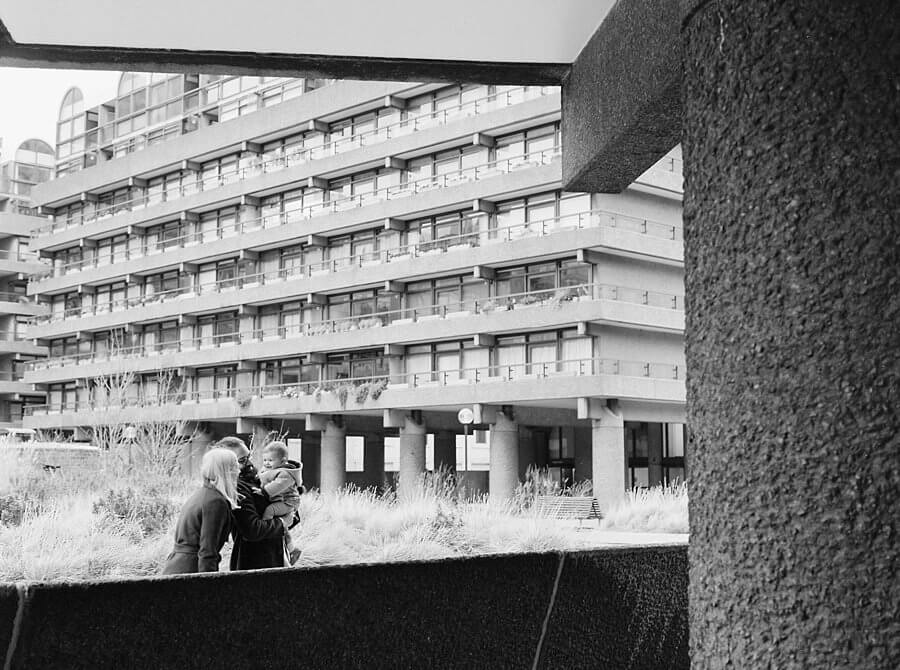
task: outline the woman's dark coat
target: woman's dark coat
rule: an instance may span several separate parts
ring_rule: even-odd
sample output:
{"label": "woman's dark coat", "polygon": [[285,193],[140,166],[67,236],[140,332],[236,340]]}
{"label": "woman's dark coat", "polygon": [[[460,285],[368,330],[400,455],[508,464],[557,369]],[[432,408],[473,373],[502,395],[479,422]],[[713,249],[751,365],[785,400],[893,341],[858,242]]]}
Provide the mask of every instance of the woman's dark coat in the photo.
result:
{"label": "woman's dark coat", "polygon": [[239,508],[233,511],[234,524],[232,534],[234,542],[230,562],[230,570],[248,570],[284,566],[284,525],[279,519],[263,520],[261,516],[269,502],[267,498],[252,491],[254,485],[258,487],[255,471],[252,467],[243,469],[238,482]]}

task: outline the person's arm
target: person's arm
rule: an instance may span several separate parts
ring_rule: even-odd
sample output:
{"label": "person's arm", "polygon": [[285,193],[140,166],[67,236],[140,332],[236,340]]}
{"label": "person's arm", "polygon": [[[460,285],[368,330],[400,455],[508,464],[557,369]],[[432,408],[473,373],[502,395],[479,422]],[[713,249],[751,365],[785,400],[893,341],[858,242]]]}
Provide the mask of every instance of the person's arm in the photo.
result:
{"label": "person's arm", "polygon": [[223,498],[211,497],[204,501],[202,509],[201,524],[198,553],[198,572],[214,572],[218,570],[221,559],[220,551],[230,523],[229,504]]}
{"label": "person's arm", "polygon": [[292,476],[285,472],[279,472],[275,478],[271,482],[264,484],[262,488],[270,498],[272,498],[285,492],[292,487],[295,482]]}
{"label": "person's arm", "polygon": [[248,541],[254,542],[264,540],[281,538],[284,534],[284,523],[279,519],[263,520],[257,511],[252,494],[247,494],[241,500],[237,509],[232,510],[236,533]]}

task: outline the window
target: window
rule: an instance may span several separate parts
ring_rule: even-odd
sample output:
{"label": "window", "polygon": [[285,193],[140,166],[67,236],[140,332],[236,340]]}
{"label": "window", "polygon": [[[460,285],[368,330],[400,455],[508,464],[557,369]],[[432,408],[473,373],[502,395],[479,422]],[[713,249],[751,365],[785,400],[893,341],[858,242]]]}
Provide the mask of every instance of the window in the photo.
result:
{"label": "window", "polygon": [[173,351],[179,349],[180,331],[177,321],[167,321],[154,324],[149,324],[144,326],[140,336],[145,352],[152,352]]}
{"label": "window", "polygon": [[237,343],[239,339],[239,331],[240,323],[236,312],[226,312],[210,315],[205,315],[198,318],[195,327],[195,336],[200,347],[218,346],[229,343]]}
{"label": "window", "polygon": [[341,354],[332,354],[328,356],[326,367],[326,379],[333,380],[352,378],[386,377],[388,373],[387,360],[380,349],[373,351],[365,351]]}
{"label": "window", "polygon": [[194,380],[194,390],[201,402],[205,400],[226,398],[232,396],[235,386],[236,367],[232,366],[219,366],[208,368],[197,368]]}

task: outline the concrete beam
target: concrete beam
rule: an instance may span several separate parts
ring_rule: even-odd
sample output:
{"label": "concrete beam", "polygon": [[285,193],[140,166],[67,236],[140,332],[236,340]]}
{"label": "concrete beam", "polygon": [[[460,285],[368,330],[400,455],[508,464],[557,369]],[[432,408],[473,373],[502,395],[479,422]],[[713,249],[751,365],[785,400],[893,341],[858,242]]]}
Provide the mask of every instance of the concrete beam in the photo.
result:
{"label": "concrete beam", "polygon": [[389,156],[384,158],[384,167],[390,169],[405,169],[407,165],[407,161],[393,156]]}
{"label": "concrete beam", "polygon": [[488,347],[496,345],[496,336],[491,334],[481,333],[476,333],[473,337],[473,345],[476,347]]}
{"label": "concrete beam", "polygon": [[403,232],[407,230],[407,223],[401,220],[393,218],[384,218],[384,231],[392,231]]}
{"label": "concrete beam", "polygon": [[328,247],[328,238],[320,235],[311,234],[306,237],[306,246],[321,247]]}
{"label": "concrete beam", "polygon": [[603,254],[597,251],[589,249],[578,249],[576,254],[577,261],[582,263],[599,264],[603,263]]}
{"label": "concrete beam", "polygon": [[484,133],[474,133],[472,137],[472,146],[481,146],[490,148],[495,145],[495,138],[491,136]]}
{"label": "concrete beam", "polygon": [[258,306],[254,305],[249,305],[243,304],[238,306],[238,316],[252,316],[258,314]]}
{"label": "concrete beam", "polygon": [[609,416],[608,400],[604,398],[595,398],[579,397],[576,401],[576,416],[578,420],[591,419],[601,420]]}
{"label": "concrete beam", "polygon": [[580,336],[591,336],[595,337],[602,335],[602,326],[599,324],[591,322],[579,322],[577,325],[577,334]]}
{"label": "concrete beam", "polygon": [[393,409],[385,409],[383,413],[383,428],[404,428],[406,420],[409,416],[409,410]]}
{"label": "concrete beam", "polygon": [[262,153],[262,145],[258,143],[249,141],[242,141],[241,144],[240,151],[243,153],[247,153],[258,154]]}
{"label": "concrete beam", "polygon": [[496,211],[496,207],[495,203],[487,200],[481,199],[474,199],[472,202],[472,212],[493,213]]}
{"label": "concrete beam", "polygon": [[305,417],[305,430],[310,432],[313,431],[324,431],[331,417],[330,415],[318,414],[307,414]]}
{"label": "concrete beam", "polygon": [[320,352],[311,352],[304,355],[305,362],[311,364],[325,364],[327,361],[327,354]]}
{"label": "concrete beam", "polygon": [[179,218],[181,222],[186,223],[195,223],[199,222],[199,213],[187,210],[180,213]]}
{"label": "concrete beam", "polygon": [[313,119],[308,121],[307,126],[307,131],[312,131],[325,133],[329,132],[330,128],[329,124],[323,121]]}
{"label": "concrete beam", "polygon": [[132,176],[128,178],[128,187],[145,188],[147,185],[147,179]]}
{"label": "concrete beam", "polygon": [[497,419],[497,415],[500,410],[497,406],[478,403],[472,405],[472,410],[474,414],[474,424],[491,424],[495,423]]}
{"label": "concrete beam", "polygon": [[407,105],[407,100],[396,96],[390,95],[385,95],[383,102],[384,107],[389,108],[393,108],[401,110],[406,109]]}
{"label": "concrete beam", "polygon": [[305,299],[308,304],[323,305],[327,305],[327,297],[321,294],[312,293],[308,293]]}
{"label": "concrete beam", "polygon": [[257,196],[247,195],[241,195],[240,200],[240,206],[247,206],[258,207],[261,199]]}
{"label": "concrete beam", "polygon": [[473,267],[473,277],[477,278],[490,280],[495,278],[496,272],[494,269],[487,266],[479,265]]}
{"label": "concrete beam", "polygon": [[385,280],[384,283],[383,290],[386,292],[399,293],[403,293],[405,289],[405,283],[400,281],[392,280]]}
{"label": "concrete beam", "polygon": [[256,261],[258,258],[259,252],[251,250],[245,249],[239,249],[238,260],[243,261],[247,260]]}
{"label": "concrete beam", "polygon": [[405,346],[398,344],[393,344],[389,343],[384,345],[384,356],[391,357],[401,357],[405,355]]}
{"label": "concrete beam", "polygon": [[312,176],[307,179],[307,188],[318,188],[324,190],[328,190],[328,180],[321,177]]}
{"label": "concrete beam", "polygon": [[181,170],[186,171],[195,172],[199,172],[202,168],[201,163],[191,160],[182,160],[181,165]]}
{"label": "concrete beam", "polygon": [[570,75],[563,83],[562,94],[563,180],[563,189],[569,191],[616,193],[623,190],[681,140],[681,73],[680,0],[619,0],[574,61]]}

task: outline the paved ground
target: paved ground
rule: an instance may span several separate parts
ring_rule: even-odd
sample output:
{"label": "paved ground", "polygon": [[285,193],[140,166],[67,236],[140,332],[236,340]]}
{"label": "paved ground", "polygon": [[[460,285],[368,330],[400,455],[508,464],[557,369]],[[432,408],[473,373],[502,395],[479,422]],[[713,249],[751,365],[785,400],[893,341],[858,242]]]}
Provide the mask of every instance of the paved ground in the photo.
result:
{"label": "paved ground", "polygon": [[688,543],[689,534],[673,533],[655,533],[603,530],[596,528],[596,522],[585,522],[580,529],[575,521],[573,526],[579,546],[586,548],[593,548],[637,546],[684,545]]}

